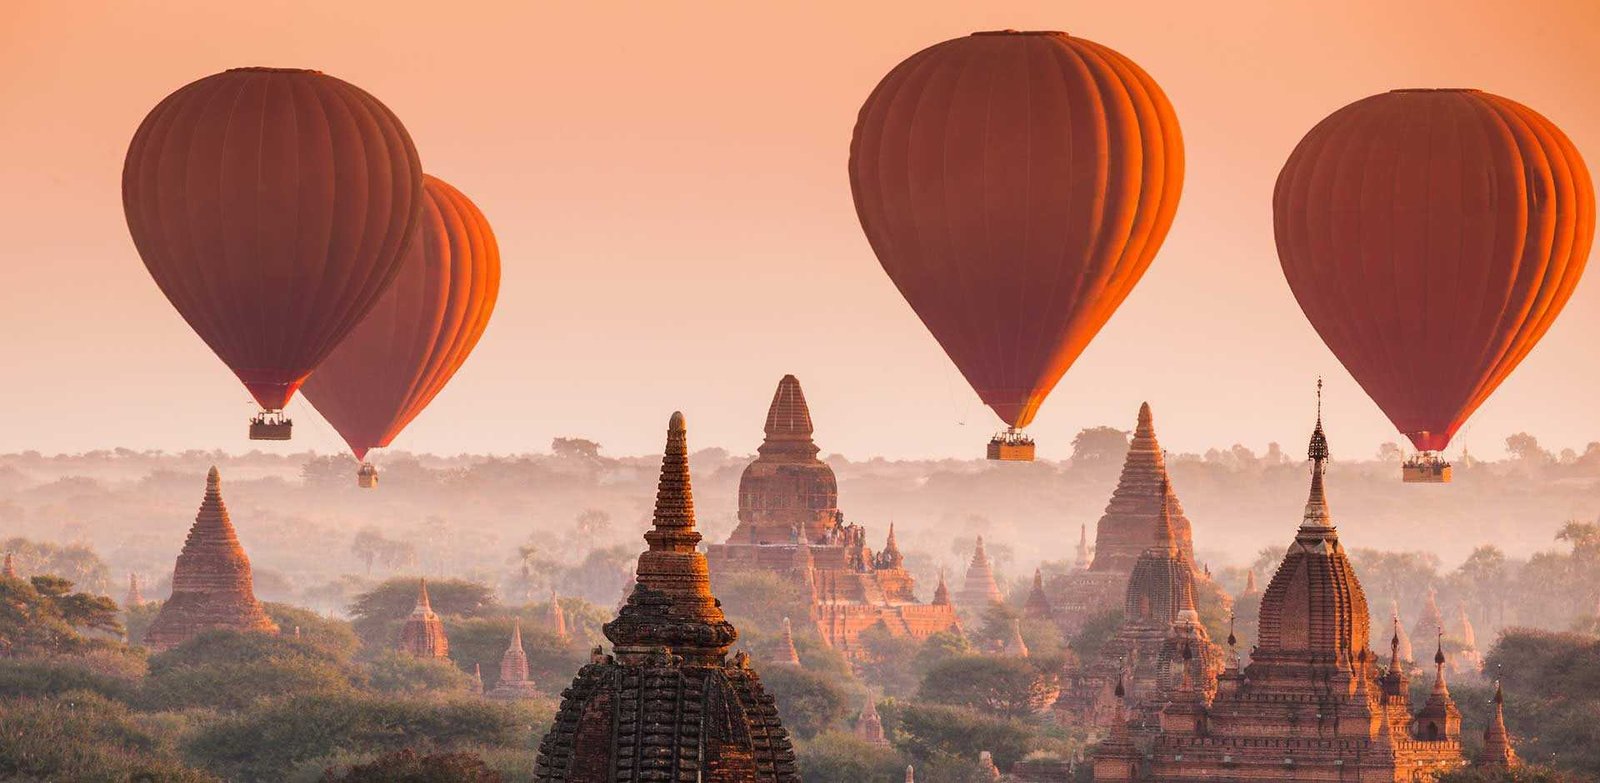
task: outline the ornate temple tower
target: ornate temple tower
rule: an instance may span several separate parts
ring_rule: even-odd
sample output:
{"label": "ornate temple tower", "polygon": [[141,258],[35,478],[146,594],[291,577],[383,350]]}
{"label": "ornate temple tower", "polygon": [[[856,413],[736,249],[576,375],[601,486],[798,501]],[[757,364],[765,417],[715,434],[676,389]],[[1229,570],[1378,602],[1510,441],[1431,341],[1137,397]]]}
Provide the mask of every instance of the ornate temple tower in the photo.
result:
{"label": "ornate temple tower", "polygon": [[253,579],[250,563],[240,544],[221,495],[219,473],[213,466],[208,473],[204,499],[175,564],[171,597],[165,602],[147,630],[142,643],[152,650],[159,651],[171,648],[206,630],[223,629],[277,633],[278,629],[253,594]]}
{"label": "ornate temple tower", "polygon": [[1405,631],[1400,615],[1397,601],[1391,601],[1391,614],[1393,625],[1393,636],[1397,643],[1398,661],[1408,664],[1415,660],[1414,653],[1409,634]]}
{"label": "ornate temple tower", "polygon": [[763,443],[740,479],[738,525],[725,543],[707,546],[707,558],[714,579],[738,572],[772,572],[798,585],[810,599],[809,621],[830,646],[849,657],[854,655],[859,634],[881,623],[893,635],[920,638],[954,627],[956,621],[953,609],[919,603],[915,594],[915,581],[906,567],[891,523],[883,549],[875,554],[868,546],[865,527],[846,523],[838,507],[837,484],[832,468],[818,459],[810,412],[798,380],[788,374],[779,383],[766,416]]}
{"label": "ornate temple tower", "polygon": [[1158,516],[1168,507],[1174,541],[1190,563],[1194,562],[1191,525],[1169,481],[1163,452],[1157,440],[1150,405],[1144,402],[1139,411],[1136,427],[1117,486],[1097,527],[1096,542],[1091,570],[1129,573],[1141,553],[1154,543],[1157,534]]}
{"label": "ornate temple tower", "polygon": [[814,429],[804,394],[795,375],[785,375],[781,380],[772,400],[765,424],[765,440],[759,448],[756,460],[746,467],[740,481],[738,523],[728,543],[765,544],[789,544],[802,535],[808,542],[819,543],[827,539],[840,522],[836,476],[831,467],[817,458],[819,450],[813,439]]}
{"label": "ornate temple tower", "polygon": [[[1192,686],[1209,697],[1220,665],[1220,654],[1211,643],[1195,609],[1195,570],[1180,548],[1174,532],[1172,506],[1166,502],[1158,514],[1155,539],[1135,563],[1125,589],[1123,622],[1110,640],[1101,648],[1098,658],[1085,665],[1055,706],[1062,723],[1108,726],[1117,713],[1110,701],[1113,682],[1124,687],[1131,715],[1153,724],[1158,711],[1168,700],[1187,671]],[[1186,647],[1189,657],[1181,658]]]}
{"label": "ornate temple tower", "polygon": [[1262,598],[1259,641],[1248,666],[1241,672],[1233,661],[1218,679],[1217,693],[1209,705],[1178,699],[1162,712],[1162,731],[1104,743],[1096,750],[1096,781],[1152,781],[1156,783],[1203,780],[1258,781],[1415,781],[1463,765],[1461,746],[1446,717],[1455,709],[1440,679],[1429,704],[1413,719],[1404,671],[1398,664],[1398,639],[1391,641],[1391,667],[1385,672],[1370,649],[1368,604],[1337,534],[1326,499],[1324,476],[1329,453],[1320,415],[1311,442],[1311,489],[1296,536]]}
{"label": "ornate temple tower", "polygon": [[400,632],[398,648],[401,652],[420,658],[444,659],[448,657],[449,646],[442,620],[432,609],[425,579],[420,579],[418,597],[414,610],[407,618]]}
{"label": "ornate temple tower", "polygon": [[15,567],[13,553],[9,552],[4,554],[3,563],[0,563],[0,578],[15,579],[20,578]]}
{"label": "ornate temple tower", "polygon": [[540,695],[529,675],[529,666],[520,631],[520,617],[515,622],[510,642],[501,662],[499,679],[495,687],[485,694],[489,698],[501,700],[516,700],[536,698]]}
{"label": "ornate temple tower", "polygon": [[974,551],[965,575],[963,586],[957,597],[957,604],[964,610],[980,618],[995,604],[1003,603],[1003,597],[995,578],[991,562],[986,552],[982,535],[977,537]]}
{"label": "ornate temple tower", "polygon": [[738,636],[712,594],[706,557],[697,550],[701,537],[695,527],[684,418],[675,412],[669,423],[652,527],[645,535],[649,548],[639,557],[636,586],[617,618],[602,629],[614,646],[612,656],[598,650],[564,693],[554,724],[540,743],[534,778],[542,783],[649,783],[675,781],[706,783],[800,783],[790,742],[773,703],[742,651],[729,660],[727,652]]}

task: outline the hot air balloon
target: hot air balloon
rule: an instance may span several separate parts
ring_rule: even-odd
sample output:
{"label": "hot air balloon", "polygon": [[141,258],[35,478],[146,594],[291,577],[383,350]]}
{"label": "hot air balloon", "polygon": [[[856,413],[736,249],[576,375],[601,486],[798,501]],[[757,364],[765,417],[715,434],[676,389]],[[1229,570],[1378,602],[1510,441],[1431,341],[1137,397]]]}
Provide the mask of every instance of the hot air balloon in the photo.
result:
{"label": "hot air balloon", "polygon": [[485,330],[496,300],[501,276],[497,240],[484,216],[465,195],[440,179],[425,175],[422,218],[397,278],[362,321],[315,370],[302,389],[308,401],[336,428],[359,461],[358,483],[367,489],[377,485],[377,469],[366,460],[369,449],[387,446],[431,402],[467,358]]}
{"label": "hot air balloon", "polygon": [[930,46],[898,65],[880,82],[862,106],[852,139],[849,172],[857,212],[867,238],[885,271],[979,396],[1009,427],[989,444],[990,459],[1033,459],[1033,441],[1020,431],[1031,422],[1044,399],[1139,281],[1174,220],[1183,176],[1182,140],[1176,116],[1160,87],[1133,61],[1102,45],[1062,33],[1005,31],[976,33]]}
{"label": "hot air balloon", "polygon": [[413,141],[395,115],[371,95],[344,81],[315,71],[271,68],[240,68],[202,78],[167,96],[146,116],[130,143],[123,172],[123,203],[130,234],[153,279],[178,312],[245,385],[263,411],[251,422],[252,439],[288,440],[291,424],[281,412],[303,380],[371,308],[397,271],[421,209],[422,173]]}
{"label": "hot air balloon", "polygon": [[1583,271],[1594,230],[1595,204],[1591,181],[1581,156],[1564,134],[1545,117],[1512,100],[1478,90],[1402,90],[1371,96],[1347,105],[1317,124],[1296,147],[1279,175],[1273,200],[1276,242],[1283,271],[1303,311],[1324,342],[1418,452],[1402,468],[1408,482],[1448,482],[1451,467],[1439,454],[1475,409],[1497,388],[1547,331],[1571,295]]}

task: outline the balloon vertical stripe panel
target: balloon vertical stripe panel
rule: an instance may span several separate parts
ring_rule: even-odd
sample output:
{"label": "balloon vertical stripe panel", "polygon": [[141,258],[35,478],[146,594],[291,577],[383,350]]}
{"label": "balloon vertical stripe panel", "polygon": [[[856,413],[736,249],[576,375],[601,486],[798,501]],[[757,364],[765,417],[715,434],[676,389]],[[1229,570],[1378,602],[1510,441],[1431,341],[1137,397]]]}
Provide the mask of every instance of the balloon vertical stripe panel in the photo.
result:
{"label": "balloon vertical stripe panel", "polygon": [[1565,135],[1551,121],[1513,100],[1475,90],[1399,90],[1362,99],[1335,112],[1312,129],[1294,150],[1279,176],[1274,196],[1274,224],[1281,266],[1292,291],[1319,336],[1402,433],[1421,451],[1441,451],[1472,413],[1503,382],[1551,326],[1581,278],[1594,232],[1594,194],[1584,161]]}
{"label": "balloon vertical stripe panel", "polygon": [[371,449],[388,445],[437,396],[477,344],[485,330],[497,299],[500,277],[500,257],[494,234],[482,212],[461,192],[441,180],[425,175],[424,206],[417,233],[394,283],[368,315],[314,372],[303,389],[307,398],[345,440],[359,460]]}
{"label": "balloon vertical stripe panel", "polygon": [[1002,31],[949,40],[914,54],[885,76],[860,109],[848,166],[856,209],[867,238],[886,273],[984,402],[1011,427],[1025,427],[1048,394],[1132,290],[1153,259],[1174,219],[1183,177],[1182,139],[1176,116],[1161,88],[1137,64],[1105,46],[1060,33]]}
{"label": "balloon vertical stripe panel", "polygon": [[418,220],[423,175],[416,149],[399,119],[375,98],[347,82],[313,71],[246,67],[212,75],[179,89],[158,104],[135,131],[123,168],[123,201],[130,234],[153,279],[180,314],[267,410],[281,410],[307,375],[360,320],[392,280]]}

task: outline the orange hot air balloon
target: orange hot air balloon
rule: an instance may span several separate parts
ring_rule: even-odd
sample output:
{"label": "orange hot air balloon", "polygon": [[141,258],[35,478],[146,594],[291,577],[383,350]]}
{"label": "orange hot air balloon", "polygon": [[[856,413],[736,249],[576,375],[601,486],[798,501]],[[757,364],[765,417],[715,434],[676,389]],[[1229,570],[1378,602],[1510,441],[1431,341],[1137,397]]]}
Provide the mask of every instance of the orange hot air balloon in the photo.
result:
{"label": "orange hot air balloon", "polygon": [[360,88],[317,71],[244,67],[202,78],[169,95],[148,114],[130,142],[123,173],[123,204],[131,236],[153,279],[186,321],[241,380],[264,410],[252,425],[252,438],[287,439],[290,430],[280,412],[306,377],[370,309],[396,273],[422,206],[422,175],[417,152],[404,126],[388,108]]}
{"label": "orange hot air balloon", "polygon": [[1174,111],[1159,86],[1134,62],[1103,45],[1057,32],[1006,31],[977,34],[936,44],[900,63],[878,84],[860,111],[851,146],[850,177],[856,209],[868,240],[890,278],[979,395],[1012,429],[991,444],[991,458],[1031,458],[1032,442],[1015,431],[1029,424],[1045,398],[1138,282],[1167,234],[1177,208],[1183,175],[1182,137]]}
{"label": "orange hot air balloon", "polygon": [[[425,175],[423,216],[397,278],[364,319],[316,369],[304,386],[304,395],[343,437],[357,458],[364,461],[370,448],[387,446],[431,402],[467,358],[483,334],[495,304],[500,280],[500,258],[495,236],[481,211],[461,192],[441,180]],[[359,477],[363,487],[376,485],[376,469],[364,462]]]}
{"label": "orange hot air balloon", "polygon": [[1436,454],[1544,335],[1571,295],[1583,271],[1594,230],[1595,204],[1592,183],[1582,158],[1567,137],[1546,118],[1513,100],[1474,90],[1396,90],[1355,101],[1318,123],[1294,149],[1278,178],[1273,201],[1276,240],[1283,271],[1302,309],[1322,339],[1394,424],[1423,455],[1408,465],[1406,480],[1448,481],[1448,466]]}

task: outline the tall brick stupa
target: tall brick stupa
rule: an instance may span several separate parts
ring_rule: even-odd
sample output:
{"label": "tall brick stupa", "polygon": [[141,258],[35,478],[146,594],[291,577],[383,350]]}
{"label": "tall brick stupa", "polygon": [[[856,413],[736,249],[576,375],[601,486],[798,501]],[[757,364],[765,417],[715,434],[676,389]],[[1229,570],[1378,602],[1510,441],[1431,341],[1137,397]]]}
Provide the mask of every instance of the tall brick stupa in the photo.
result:
{"label": "tall brick stupa", "polygon": [[727,655],[738,635],[712,594],[706,557],[697,549],[702,538],[695,526],[684,417],[675,412],[670,419],[652,526],[644,535],[649,548],[639,557],[636,585],[617,617],[602,629],[614,646],[611,656],[598,648],[565,692],[554,723],[539,745],[534,775],[539,783],[665,783],[672,780],[700,783],[800,783],[794,753],[771,696],[766,693],[745,652]]}
{"label": "tall brick stupa", "polygon": [[223,629],[277,633],[278,629],[254,595],[251,565],[240,543],[221,495],[219,471],[213,466],[208,473],[204,499],[175,564],[172,582],[172,593],[148,628],[142,642],[148,648],[158,651],[173,647],[206,630]]}
{"label": "tall brick stupa", "polygon": [[[1140,556],[1157,543],[1163,527],[1170,529],[1170,537],[1186,562],[1194,564],[1192,526],[1170,481],[1163,451],[1157,438],[1150,404],[1143,403],[1138,412],[1136,425],[1116,487],[1096,528],[1093,555],[1086,568],[1055,577],[1047,586],[1056,610],[1056,620],[1066,634],[1076,633],[1087,622],[1122,600],[1129,578]],[[1086,548],[1080,543],[1078,553],[1080,561],[1086,557]]]}

